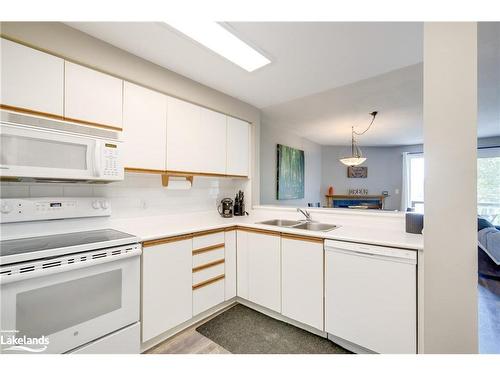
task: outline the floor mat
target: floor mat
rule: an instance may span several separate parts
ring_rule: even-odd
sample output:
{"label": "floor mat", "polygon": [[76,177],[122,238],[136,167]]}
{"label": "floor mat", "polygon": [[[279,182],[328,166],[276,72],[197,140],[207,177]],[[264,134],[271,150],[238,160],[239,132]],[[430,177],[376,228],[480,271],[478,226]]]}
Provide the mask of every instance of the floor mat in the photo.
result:
{"label": "floor mat", "polygon": [[350,352],[328,340],[286,323],[267,316],[245,306],[239,304],[235,306],[200,326],[196,330],[203,335],[234,354],[346,354]]}

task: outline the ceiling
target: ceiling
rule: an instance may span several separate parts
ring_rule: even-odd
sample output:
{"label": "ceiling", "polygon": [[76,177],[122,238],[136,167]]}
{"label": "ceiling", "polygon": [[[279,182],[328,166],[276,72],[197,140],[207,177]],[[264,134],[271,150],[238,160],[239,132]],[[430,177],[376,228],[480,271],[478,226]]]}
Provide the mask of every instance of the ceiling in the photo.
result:
{"label": "ceiling", "polygon": [[[230,22],[225,25],[239,37],[262,52],[272,60],[272,64],[250,73],[171,29],[163,23],[77,22],[68,25],[134,54],[262,109],[264,124],[281,127],[320,144],[329,145],[349,143],[351,125],[361,131],[370,121],[369,111],[378,110],[379,114],[373,128],[358,141],[362,145],[380,146],[414,144],[423,142],[422,121],[422,58],[423,23],[357,22],[348,23],[328,22]],[[500,135],[500,30],[500,23],[479,23],[478,52],[479,57],[478,132],[479,137]]]}
{"label": "ceiling", "polygon": [[351,135],[351,126],[354,126],[359,133],[368,126],[371,119],[369,113],[377,109],[379,113],[370,131],[359,138],[359,144],[364,146],[416,144],[423,142],[422,125],[422,109],[423,89],[422,84],[423,64],[420,63],[351,84],[273,106],[264,109],[262,122],[276,127],[286,128],[297,134],[317,143],[325,145],[349,144]]}
{"label": "ceiling", "polygon": [[226,24],[232,32],[270,58],[272,63],[256,71],[249,73],[238,66],[173,30],[163,23],[143,22],[72,22],[68,25],[145,59],[258,107],[262,108],[330,89],[416,63],[422,61],[422,23],[385,23],[367,22],[363,23],[315,22],[231,22]]}

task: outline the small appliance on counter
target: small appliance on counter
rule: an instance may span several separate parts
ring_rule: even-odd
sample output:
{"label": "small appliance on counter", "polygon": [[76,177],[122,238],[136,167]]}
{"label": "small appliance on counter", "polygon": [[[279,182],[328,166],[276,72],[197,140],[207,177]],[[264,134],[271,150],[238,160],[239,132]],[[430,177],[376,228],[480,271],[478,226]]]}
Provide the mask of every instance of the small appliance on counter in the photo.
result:
{"label": "small appliance on counter", "polygon": [[406,213],[405,218],[406,232],[409,233],[418,234],[422,234],[424,225],[424,214],[415,212],[409,211],[407,212]]}
{"label": "small appliance on counter", "polygon": [[234,216],[242,216],[247,215],[249,214],[245,211],[244,194],[241,190],[240,190],[236,196],[235,198],[234,205]]}
{"label": "small appliance on counter", "polygon": [[220,215],[225,218],[229,218],[233,217],[233,200],[230,198],[223,198],[217,208]]}

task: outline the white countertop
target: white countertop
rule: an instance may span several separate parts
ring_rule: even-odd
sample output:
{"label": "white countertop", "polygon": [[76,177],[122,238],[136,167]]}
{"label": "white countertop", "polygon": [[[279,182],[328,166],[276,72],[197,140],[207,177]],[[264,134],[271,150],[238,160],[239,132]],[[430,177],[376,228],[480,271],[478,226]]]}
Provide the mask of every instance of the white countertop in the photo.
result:
{"label": "white countertop", "polygon": [[76,219],[45,222],[2,224],[2,240],[15,238],[54,234],[106,228],[111,228],[132,234],[144,241],[214,229],[224,228],[236,225],[323,238],[409,249],[423,250],[423,235],[409,234],[404,231],[404,216],[398,215],[349,215],[345,213],[331,212],[324,212],[311,210],[313,219],[325,223],[338,225],[339,227],[329,232],[321,232],[258,224],[258,222],[271,219],[285,219],[298,220],[304,218],[292,208],[272,208],[260,207],[249,212],[251,216],[227,218],[222,218],[214,211],[125,218],[117,218]]}

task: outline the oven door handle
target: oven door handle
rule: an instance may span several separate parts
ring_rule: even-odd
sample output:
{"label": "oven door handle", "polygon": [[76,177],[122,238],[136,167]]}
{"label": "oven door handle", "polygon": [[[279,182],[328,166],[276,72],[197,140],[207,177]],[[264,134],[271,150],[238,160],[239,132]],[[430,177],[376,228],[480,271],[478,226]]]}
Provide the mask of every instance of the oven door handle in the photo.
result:
{"label": "oven door handle", "polygon": [[[68,263],[48,268],[41,268],[33,271],[21,273],[17,272],[13,274],[5,274],[0,276],[0,285],[3,285],[15,282],[61,273],[94,266],[101,264],[120,261],[129,258],[142,255],[142,251],[140,246],[135,248],[124,253],[102,257],[88,259],[84,261],[79,261],[72,263]],[[74,258],[79,258],[82,254],[73,254],[73,255],[47,260],[44,262],[49,263],[57,262],[61,259]],[[24,268],[28,267],[31,264],[25,264]],[[8,266],[2,268],[2,271],[8,267]],[[33,262],[37,264],[41,262]]]}

